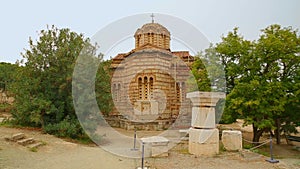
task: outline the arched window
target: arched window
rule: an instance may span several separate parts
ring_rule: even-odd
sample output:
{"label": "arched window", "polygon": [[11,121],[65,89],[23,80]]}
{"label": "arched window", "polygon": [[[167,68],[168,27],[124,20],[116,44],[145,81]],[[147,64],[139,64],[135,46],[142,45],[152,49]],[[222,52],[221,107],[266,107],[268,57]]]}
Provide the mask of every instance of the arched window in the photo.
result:
{"label": "arched window", "polygon": [[181,101],[181,86],[180,82],[176,82],[176,93],[177,101]]}
{"label": "arched window", "polygon": [[149,82],[149,95],[152,100],[153,94],[153,81],[154,81],[153,77],[150,77]]}
{"label": "arched window", "polygon": [[145,76],[143,77],[138,77],[137,81],[138,85],[138,99],[143,100],[147,100],[152,98],[153,86],[154,82],[154,78],[152,77]]}
{"label": "arched window", "polygon": [[148,97],[148,92],[149,94],[148,89],[149,89],[148,82],[148,78],[146,75],[144,78],[144,99],[146,99],[147,101]]}
{"label": "arched window", "polygon": [[140,45],[140,35],[137,36],[136,44],[136,48],[138,48]]}
{"label": "arched window", "polygon": [[147,34],[147,39],[146,43],[150,43],[150,33]]}
{"label": "arched window", "polygon": [[140,76],[138,79],[138,88],[139,94],[138,92],[139,96],[138,95],[139,99],[142,99],[143,97],[143,91],[142,93],[143,90],[142,79]]}

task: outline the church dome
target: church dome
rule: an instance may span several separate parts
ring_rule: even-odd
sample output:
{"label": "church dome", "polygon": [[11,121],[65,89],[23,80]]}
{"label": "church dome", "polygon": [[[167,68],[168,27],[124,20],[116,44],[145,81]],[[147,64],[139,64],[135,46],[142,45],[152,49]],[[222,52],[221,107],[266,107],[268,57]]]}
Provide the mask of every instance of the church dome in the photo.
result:
{"label": "church dome", "polygon": [[140,28],[136,31],[134,36],[135,38],[135,44],[136,48],[139,48],[148,45],[155,47],[164,48],[162,49],[170,50],[170,32],[163,26],[157,23],[152,23],[154,22],[145,24]]}
{"label": "church dome", "polygon": [[136,31],[135,36],[149,33],[160,34],[168,36],[170,36],[170,32],[163,26],[157,23],[149,23],[145,24],[140,28]]}

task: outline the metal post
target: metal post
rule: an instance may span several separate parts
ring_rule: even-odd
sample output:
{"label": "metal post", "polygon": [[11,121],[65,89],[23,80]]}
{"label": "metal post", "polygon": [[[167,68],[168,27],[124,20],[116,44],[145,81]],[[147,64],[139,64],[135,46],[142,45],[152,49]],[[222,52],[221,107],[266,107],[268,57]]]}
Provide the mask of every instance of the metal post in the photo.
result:
{"label": "metal post", "polygon": [[140,168],[144,169],[144,142],[142,142],[142,161],[141,165],[142,167]]}
{"label": "metal post", "polygon": [[273,152],[272,139],[272,135],[270,135],[270,159],[268,160],[267,161],[271,163],[278,163],[279,161],[273,158]]}
{"label": "metal post", "polygon": [[137,140],[136,127],[134,130],[134,144],[132,149],[130,150],[135,151],[139,150],[136,148],[136,138]]}

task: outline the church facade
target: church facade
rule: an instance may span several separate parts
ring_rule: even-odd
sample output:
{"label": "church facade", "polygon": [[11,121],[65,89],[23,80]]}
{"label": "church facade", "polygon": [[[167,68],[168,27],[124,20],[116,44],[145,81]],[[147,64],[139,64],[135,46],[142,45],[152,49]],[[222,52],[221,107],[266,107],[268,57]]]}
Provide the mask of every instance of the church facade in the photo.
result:
{"label": "church facade", "polygon": [[[145,24],[135,32],[134,36],[135,40],[135,48],[127,53],[121,53],[112,59],[111,67],[113,74],[111,81],[113,101],[115,107],[106,119],[111,126],[124,128],[130,130],[135,128],[143,130],[161,130],[166,129],[172,125],[177,127],[190,125],[191,112],[190,107],[190,100],[186,99],[186,95],[188,86],[188,81],[190,77],[190,67],[194,60],[188,51],[171,51],[170,46],[171,34],[165,27],[153,22]],[[180,121],[175,122],[180,118]]]}

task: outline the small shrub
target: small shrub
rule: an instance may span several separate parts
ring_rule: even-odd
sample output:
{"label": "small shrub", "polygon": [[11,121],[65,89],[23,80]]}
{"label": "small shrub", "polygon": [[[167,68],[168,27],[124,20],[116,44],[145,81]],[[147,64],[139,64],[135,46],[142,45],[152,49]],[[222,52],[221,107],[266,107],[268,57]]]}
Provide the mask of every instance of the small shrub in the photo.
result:
{"label": "small shrub", "polygon": [[59,137],[66,137],[74,139],[78,138],[83,135],[83,131],[78,121],[74,119],[67,118],[62,121],[56,124],[49,124],[44,127],[44,131],[47,133],[55,135]]}

